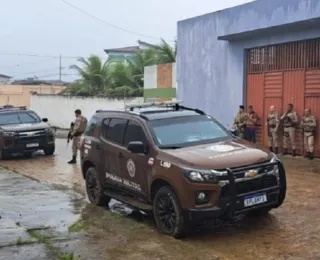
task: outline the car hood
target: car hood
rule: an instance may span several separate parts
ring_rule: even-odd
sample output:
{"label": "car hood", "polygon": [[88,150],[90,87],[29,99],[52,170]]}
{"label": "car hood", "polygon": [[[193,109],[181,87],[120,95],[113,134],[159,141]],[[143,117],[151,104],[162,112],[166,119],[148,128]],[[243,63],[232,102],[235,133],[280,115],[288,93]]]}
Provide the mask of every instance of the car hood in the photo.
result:
{"label": "car hood", "polygon": [[51,126],[47,123],[43,122],[39,122],[37,123],[19,124],[18,126],[17,124],[11,125],[4,125],[0,126],[0,128],[4,130],[5,131],[26,131],[30,130],[30,131],[34,130],[47,128]]}
{"label": "car hood", "polygon": [[172,150],[161,150],[159,158],[162,160],[168,161],[180,167],[188,167],[198,169],[220,169],[237,167],[260,163],[271,159],[272,155],[269,151],[262,147],[240,139],[234,139],[226,141],[202,145],[189,147]]}

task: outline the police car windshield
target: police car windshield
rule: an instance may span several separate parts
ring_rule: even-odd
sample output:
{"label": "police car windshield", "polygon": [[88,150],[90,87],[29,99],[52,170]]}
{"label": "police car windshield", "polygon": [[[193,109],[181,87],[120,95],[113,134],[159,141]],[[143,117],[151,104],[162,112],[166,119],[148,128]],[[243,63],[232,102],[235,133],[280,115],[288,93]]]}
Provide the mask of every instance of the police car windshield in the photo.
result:
{"label": "police car windshield", "polygon": [[14,112],[10,113],[6,112],[4,113],[0,113],[0,125],[9,125],[20,124],[33,123],[37,123],[41,121],[39,117],[33,112]]}
{"label": "police car windshield", "polygon": [[165,149],[177,149],[183,147],[209,143],[225,140],[232,138],[229,132],[220,124],[215,120],[208,116],[198,115],[200,116],[189,116],[170,118],[149,121],[148,124],[152,131],[153,132],[155,141],[160,148]]}

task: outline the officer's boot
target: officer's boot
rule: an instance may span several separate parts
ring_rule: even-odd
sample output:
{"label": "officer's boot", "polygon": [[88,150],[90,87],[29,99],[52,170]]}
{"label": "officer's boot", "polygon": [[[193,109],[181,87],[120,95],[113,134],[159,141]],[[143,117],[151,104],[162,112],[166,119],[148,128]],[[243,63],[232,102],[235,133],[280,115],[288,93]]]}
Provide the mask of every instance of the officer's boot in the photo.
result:
{"label": "officer's boot", "polygon": [[271,145],[269,148],[270,153],[271,152],[273,152],[273,147]]}
{"label": "officer's boot", "polygon": [[287,148],[284,148],[283,151],[283,155],[287,155],[288,153],[288,152]]}
{"label": "officer's boot", "polygon": [[278,147],[275,147],[275,154],[278,154]]}
{"label": "officer's boot", "polygon": [[72,160],[69,161],[68,164],[76,164],[77,160],[76,162],[76,157],[74,156],[73,155]]}
{"label": "officer's boot", "polygon": [[304,158],[310,158],[310,152],[306,152],[304,156]]}
{"label": "officer's boot", "polygon": [[314,158],[313,152],[310,152],[309,155],[309,160],[313,160]]}
{"label": "officer's boot", "polygon": [[292,150],[292,157],[295,157],[296,155],[296,150]]}

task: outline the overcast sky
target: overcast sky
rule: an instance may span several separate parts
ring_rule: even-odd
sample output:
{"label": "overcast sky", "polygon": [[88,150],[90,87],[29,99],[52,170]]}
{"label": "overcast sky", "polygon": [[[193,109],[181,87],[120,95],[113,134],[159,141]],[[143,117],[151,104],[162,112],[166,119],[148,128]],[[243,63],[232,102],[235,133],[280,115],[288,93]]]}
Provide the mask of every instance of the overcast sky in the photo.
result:
{"label": "overcast sky", "polygon": [[[76,59],[67,57],[86,57],[91,54],[95,54],[107,58],[102,49],[115,48],[135,45],[138,39],[156,44],[161,37],[168,41],[175,39],[177,28],[177,21],[249,2],[251,0],[197,0],[101,0],[64,0],[107,23],[99,21],[69,6],[61,0],[0,0],[0,26],[0,74],[6,74],[15,78],[22,78],[31,77],[35,75],[44,79],[58,79],[59,58],[45,57],[62,55],[63,74],[75,74],[67,68],[74,63]],[[135,33],[129,33],[106,24],[109,23]],[[77,76],[63,76],[62,80],[72,80]],[[36,57],[24,56],[16,54],[22,54],[39,55]]]}

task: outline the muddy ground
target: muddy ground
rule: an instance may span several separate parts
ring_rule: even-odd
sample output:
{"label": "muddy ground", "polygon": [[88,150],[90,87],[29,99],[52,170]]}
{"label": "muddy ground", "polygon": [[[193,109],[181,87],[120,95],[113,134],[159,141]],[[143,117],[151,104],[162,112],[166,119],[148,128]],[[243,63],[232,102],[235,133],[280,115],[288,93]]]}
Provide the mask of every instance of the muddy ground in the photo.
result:
{"label": "muddy ground", "polygon": [[[76,209],[71,217],[65,212],[72,212],[65,207],[60,213],[63,218],[65,227],[64,234],[66,240],[54,245],[54,252],[67,252],[67,254],[55,254],[56,259],[137,259],[141,260],[148,259],[153,260],[166,259],[194,259],[211,260],[215,259],[246,260],[254,259],[273,260],[289,259],[294,260],[320,260],[320,249],[319,245],[320,237],[320,160],[309,161],[302,158],[294,158],[287,157],[282,159],[287,169],[288,187],[287,199],[281,208],[274,210],[267,216],[259,219],[247,218],[240,222],[216,227],[207,226],[194,232],[191,236],[182,240],[177,240],[161,235],[156,231],[153,221],[140,215],[126,216],[93,206],[78,198]],[[38,155],[31,159],[16,159],[0,162],[3,167],[40,181],[39,186],[48,188],[52,184],[64,194],[70,193],[65,186],[82,193],[84,190],[79,165],[69,165],[65,163],[70,157],[70,147],[66,147],[66,141],[58,138],[56,155],[52,157]],[[15,239],[1,249],[15,248],[20,249],[19,241]],[[59,195],[54,203],[59,204],[66,199],[63,195]],[[38,208],[34,206],[34,221],[39,214]],[[52,209],[52,215],[60,214],[56,209]],[[19,201],[21,197],[12,197],[12,201]],[[78,215],[81,208],[81,215],[79,220],[74,220]],[[14,209],[9,207],[13,215],[17,214]],[[69,205],[73,205],[72,198],[69,197]],[[36,243],[40,250],[40,246],[47,243]],[[56,230],[54,223],[49,228]],[[121,205],[114,204],[113,209],[117,208]],[[21,186],[19,191],[23,192],[25,188]],[[47,214],[44,218],[52,219]],[[54,236],[49,235],[50,239],[54,240]],[[15,259],[28,259],[26,258],[11,258]],[[75,221],[72,225],[70,219]],[[74,257],[80,254],[80,258]],[[28,230],[28,225],[24,229]]]}

